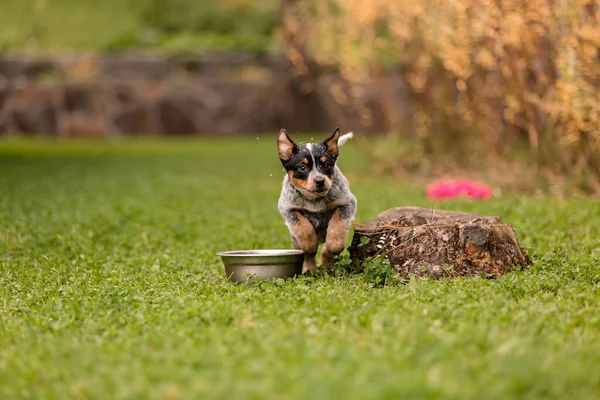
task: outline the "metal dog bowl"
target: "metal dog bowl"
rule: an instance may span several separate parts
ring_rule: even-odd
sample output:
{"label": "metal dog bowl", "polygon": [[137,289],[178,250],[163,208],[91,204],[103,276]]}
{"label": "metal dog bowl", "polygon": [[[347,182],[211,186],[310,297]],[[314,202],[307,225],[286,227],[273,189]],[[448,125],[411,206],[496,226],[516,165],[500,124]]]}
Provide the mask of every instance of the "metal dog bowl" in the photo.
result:
{"label": "metal dog bowl", "polygon": [[216,254],[221,256],[225,269],[227,279],[233,282],[243,282],[247,283],[259,280],[265,280],[275,278],[286,278],[300,275],[302,271],[304,256],[304,252],[300,250],[247,250],[220,252]]}

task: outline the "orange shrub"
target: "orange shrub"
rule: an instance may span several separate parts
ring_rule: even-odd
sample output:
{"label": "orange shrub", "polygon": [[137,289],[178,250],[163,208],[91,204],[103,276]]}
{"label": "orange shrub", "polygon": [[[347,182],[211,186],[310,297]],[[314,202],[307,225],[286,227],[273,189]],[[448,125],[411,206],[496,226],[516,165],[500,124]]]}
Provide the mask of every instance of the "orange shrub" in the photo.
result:
{"label": "orange shrub", "polygon": [[[539,164],[584,180],[587,190],[599,190],[600,163],[600,6],[593,0],[434,0],[400,1],[396,0],[315,0],[296,3],[308,44],[318,64],[334,64],[349,83],[363,82],[390,71],[401,74],[416,99],[413,103],[414,126],[412,130],[422,138],[447,137],[454,143],[468,143],[475,138],[491,152],[504,153],[517,143],[526,141],[532,159]],[[401,124],[391,126],[394,132],[405,132]],[[368,125],[368,113],[360,113]]]}

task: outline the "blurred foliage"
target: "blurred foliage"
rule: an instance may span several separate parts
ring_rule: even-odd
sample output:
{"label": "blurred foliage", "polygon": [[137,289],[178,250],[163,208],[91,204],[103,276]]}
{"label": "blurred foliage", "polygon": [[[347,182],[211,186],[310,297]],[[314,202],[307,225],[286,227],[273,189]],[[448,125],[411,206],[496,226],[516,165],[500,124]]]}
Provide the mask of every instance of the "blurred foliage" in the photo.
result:
{"label": "blurred foliage", "polygon": [[[540,173],[565,174],[578,181],[584,190],[600,191],[600,21],[600,7],[591,0],[564,0],[557,2],[542,0],[521,1],[467,0],[402,2],[393,0],[311,0],[298,3],[286,17],[286,30],[300,33],[320,65],[336,65],[345,79],[352,84],[367,82],[386,74],[400,76],[408,85],[413,96],[412,110],[413,124],[408,133],[418,136],[424,144],[425,154],[443,139],[445,149],[472,150],[474,143],[485,150],[485,155],[510,156],[516,145],[525,144]],[[351,96],[364,122],[368,126],[370,116],[359,96]],[[305,60],[292,57],[299,72],[306,68]],[[391,130],[402,133],[406,128],[398,122]],[[389,106],[389,113],[398,112]]]}
{"label": "blurred foliage", "polygon": [[113,0],[93,1],[67,0],[1,0],[0,5],[0,23],[3,28],[0,32],[0,50],[20,52],[27,51],[38,51],[58,52],[75,50],[116,51],[135,49],[154,49],[170,51],[190,51],[239,50],[262,54],[268,51],[275,43],[273,32],[277,23],[277,0],[200,0]]}
{"label": "blurred foliage", "polygon": [[245,50],[253,52],[264,52],[271,47],[273,40],[273,33],[277,24],[277,9],[275,0],[264,1],[254,0],[204,0],[200,2],[193,0],[144,0],[143,5],[139,11],[140,18],[144,26],[162,37],[162,46],[169,49],[178,50],[189,48],[202,48],[212,50]]}
{"label": "blurred foliage", "polygon": [[[503,0],[422,0],[415,2],[388,0],[160,0],[3,0],[0,4],[0,51],[68,51],[72,50],[115,51],[150,49],[171,52],[246,51],[261,55],[275,48],[278,5],[282,2],[295,6],[303,24],[286,22],[286,27],[307,43],[318,64],[335,67],[348,83],[357,85],[382,78],[403,79],[412,94],[410,106],[411,124],[405,124],[392,95],[381,93],[380,99],[391,122],[391,132],[410,134],[419,150],[406,153],[416,169],[441,150],[465,160],[514,157],[515,148],[527,147],[527,158],[535,163],[538,174],[548,177],[567,175],[584,190],[600,192],[600,6],[594,0]],[[344,93],[339,86],[334,88],[333,98],[350,98],[345,108],[353,106],[365,125],[372,123],[373,117],[358,94]],[[385,165],[405,163],[402,150],[392,146],[385,146]],[[306,70],[306,62],[288,50],[288,55],[299,71]]]}
{"label": "blurred foliage", "polygon": [[102,50],[109,42],[117,41],[120,36],[135,36],[141,29],[132,10],[133,0],[112,0],[92,1],[70,0],[1,0],[0,5],[0,51],[21,52],[62,52],[74,50]]}

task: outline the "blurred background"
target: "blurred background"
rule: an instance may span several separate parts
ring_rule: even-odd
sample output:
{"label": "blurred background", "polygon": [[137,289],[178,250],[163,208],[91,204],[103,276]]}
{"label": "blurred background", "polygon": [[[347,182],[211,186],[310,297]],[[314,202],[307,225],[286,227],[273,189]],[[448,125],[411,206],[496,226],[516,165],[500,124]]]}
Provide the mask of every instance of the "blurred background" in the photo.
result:
{"label": "blurred background", "polygon": [[433,176],[480,175],[510,189],[582,194],[600,194],[600,6],[596,0],[367,0],[1,0],[0,13],[0,136],[35,136],[65,138],[103,138],[180,135],[217,137],[276,133],[281,128],[308,134],[330,132],[336,126],[356,132],[359,146],[375,173]]}

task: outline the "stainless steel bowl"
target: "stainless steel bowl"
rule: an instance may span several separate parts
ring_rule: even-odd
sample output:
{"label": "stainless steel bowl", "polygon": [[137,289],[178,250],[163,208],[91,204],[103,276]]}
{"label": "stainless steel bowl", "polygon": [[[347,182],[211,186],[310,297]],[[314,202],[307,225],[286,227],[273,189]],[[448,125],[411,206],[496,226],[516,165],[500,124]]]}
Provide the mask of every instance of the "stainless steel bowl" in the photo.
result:
{"label": "stainless steel bowl", "polygon": [[269,250],[247,250],[220,252],[216,254],[221,256],[225,269],[227,279],[233,282],[242,282],[249,283],[259,280],[265,280],[273,278],[287,278],[302,274],[304,256],[304,252],[300,250],[279,250],[271,249]]}

